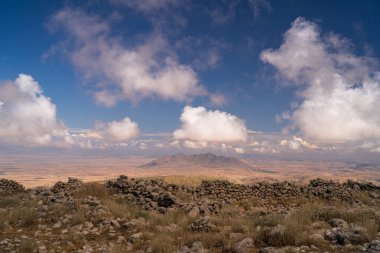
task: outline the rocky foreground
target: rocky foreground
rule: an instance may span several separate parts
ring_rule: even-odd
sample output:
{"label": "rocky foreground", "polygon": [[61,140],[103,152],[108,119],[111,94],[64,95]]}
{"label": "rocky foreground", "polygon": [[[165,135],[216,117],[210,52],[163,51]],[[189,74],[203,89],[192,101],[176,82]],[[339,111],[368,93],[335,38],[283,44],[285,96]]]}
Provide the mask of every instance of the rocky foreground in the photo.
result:
{"label": "rocky foreground", "polygon": [[204,181],[198,186],[171,184],[162,179],[136,179],[121,176],[104,184],[96,183],[83,183],[79,180],[70,177],[67,183],[57,182],[52,188],[43,188],[25,189],[22,185],[10,180],[0,179],[0,252],[168,252],[172,253],[223,252],[241,253],[252,252],[272,253],[277,252],[380,252],[380,187],[373,184],[350,181],[343,183],[314,179],[307,185],[300,185],[288,182],[272,183],[262,182],[249,185],[233,184],[227,181]]}

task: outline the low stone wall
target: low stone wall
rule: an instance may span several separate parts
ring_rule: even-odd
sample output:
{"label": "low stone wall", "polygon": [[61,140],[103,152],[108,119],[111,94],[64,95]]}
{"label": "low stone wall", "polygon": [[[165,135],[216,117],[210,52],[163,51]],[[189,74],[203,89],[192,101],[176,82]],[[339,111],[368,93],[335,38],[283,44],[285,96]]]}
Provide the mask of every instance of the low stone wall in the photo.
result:
{"label": "low stone wall", "polygon": [[10,180],[2,178],[1,180],[0,178],[0,195],[10,196],[15,194],[25,192],[25,190],[24,186],[12,180]]}

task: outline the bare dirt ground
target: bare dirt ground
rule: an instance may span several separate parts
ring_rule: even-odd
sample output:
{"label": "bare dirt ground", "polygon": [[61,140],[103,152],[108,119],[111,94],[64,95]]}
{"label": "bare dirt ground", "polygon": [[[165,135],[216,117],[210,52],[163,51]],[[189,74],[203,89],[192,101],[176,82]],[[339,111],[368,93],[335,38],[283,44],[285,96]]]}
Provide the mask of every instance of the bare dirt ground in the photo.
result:
{"label": "bare dirt ground", "polygon": [[281,181],[286,180],[301,183],[306,183],[311,179],[319,177],[325,179],[331,179],[341,181],[352,179],[360,181],[370,181],[376,183],[380,183],[380,165],[366,164],[358,164],[338,162],[285,161],[266,161],[250,159],[242,160],[255,169],[251,171],[235,168],[199,168],[195,167],[179,168],[171,168],[149,169],[140,168],[140,166],[152,161],[155,157],[113,157],[91,156],[58,156],[60,155],[42,157],[38,156],[4,155],[0,157],[0,177],[15,180],[21,183],[27,187],[42,186],[50,186],[59,180],[64,181],[69,177],[74,177],[83,180],[84,182],[95,181],[101,181],[111,179],[123,174],[134,177],[173,176],[187,176],[192,178],[195,176],[209,178],[227,179],[236,183],[247,183],[257,181]]}
{"label": "bare dirt ground", "polygon": [[325,179],[337,181],[346,181],[347,179],[351,179],[359,181],[370,181],[374,183],[380,183],[380,164],[374,164],[353,163],[337,162],[324,162],[302,161],[268,161],[246,160],[247,163],[254,168],[262,170],[266,172],[254,174],[254,177],[248,180],[260,181],[265,178],[274,179],[280,181],[286,180],[301,183],[305,183],[314,178],[319,177]]}

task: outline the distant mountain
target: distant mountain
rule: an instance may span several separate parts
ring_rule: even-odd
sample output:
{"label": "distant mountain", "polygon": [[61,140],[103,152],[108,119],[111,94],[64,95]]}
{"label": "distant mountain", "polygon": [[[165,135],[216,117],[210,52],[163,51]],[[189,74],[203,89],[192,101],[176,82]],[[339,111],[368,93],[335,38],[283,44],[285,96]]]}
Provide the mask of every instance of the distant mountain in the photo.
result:
{"label": "distant mountain", "polygon": [[223,156],[219,156],[211,153],[205,153],[207,154],[202,154],[188,155],[180,154],[169,156],[165,156],[157,159],[140,167],[143,168],[179,168],[177,169],[184,168],[194,167],[215,168],[234,168],[247,169],[251,170],[253,168],[247,164],[236,158]]}

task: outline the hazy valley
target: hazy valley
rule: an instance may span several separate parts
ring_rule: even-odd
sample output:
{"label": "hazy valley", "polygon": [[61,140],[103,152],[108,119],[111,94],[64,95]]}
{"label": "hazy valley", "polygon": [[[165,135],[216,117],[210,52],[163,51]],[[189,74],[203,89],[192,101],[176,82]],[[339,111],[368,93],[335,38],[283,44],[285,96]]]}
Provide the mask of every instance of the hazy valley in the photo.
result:
{"label": "hazy valley", "polygon": [[241,160],[236,158],[217,156],[212,154],[200,156],[184,155],[178,155],[159,157],[125,157],[79,156],[53,155],[48,157],[32,156],[24,156],[0,155],[0,175],[5,178],[13,179],[28,187],[37,186],[50,186],[60,180],[64,181],[69,177],[75,177],[86,182],[107,180],[124,174],[136,177],[169,176],[198,176],[219,179],[227,179],[233,182],[242,183],[247,183],[257,180],[281,181],[285,180],[304,183],[318,177],[342,181],[349,179],[361,181],[380,182],[380,164],[373,164],[334,162],[291,161],[248,159]]}

